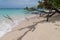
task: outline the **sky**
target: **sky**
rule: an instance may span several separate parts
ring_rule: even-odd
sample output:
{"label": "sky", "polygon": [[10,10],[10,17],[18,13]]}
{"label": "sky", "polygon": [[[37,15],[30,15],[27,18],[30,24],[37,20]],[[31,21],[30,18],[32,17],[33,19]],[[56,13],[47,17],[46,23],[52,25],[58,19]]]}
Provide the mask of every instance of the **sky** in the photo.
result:
{"label": "sky", "polygon": [[23,8],[27,6],[30,7],[35,6],[39,3],[36,2],[39,0],[0,0],[0,8]]}

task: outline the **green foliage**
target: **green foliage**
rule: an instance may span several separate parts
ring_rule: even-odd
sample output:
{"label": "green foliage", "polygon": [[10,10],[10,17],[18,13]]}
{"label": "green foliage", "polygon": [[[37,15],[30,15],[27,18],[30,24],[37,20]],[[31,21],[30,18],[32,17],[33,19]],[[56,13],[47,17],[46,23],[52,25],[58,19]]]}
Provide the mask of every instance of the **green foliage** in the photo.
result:
{"label": "green foliage", "polygon": [[[47,9],[51,9],[55,7],[56,8],[60,8],[60,0],[44,0],[44,2],[40,1],[38,1],[37,9],[43,8]],[[32,7],[30,8],[26,7],[25,10],[32,11],[33,11],[37,8],[34,7]]]}
{"label": "green foliage", "polygon": [[23,9],[28,10],[30,9],[27,7]]}
{"label": "green foliage", "polygon": [[35,7],[31,7],[31,8],[26,7],[25,10],[32,11],[36,10],[35,9]]}
{"label": "green foliage", "polygon": [[59,8],[60,8],[60,0],[44,0],[43,4],[41,2],[37,2],[39,3],[38,8],[39,6],[42,7],[41,5],[43,5],[43,7],[47,9],[50,9],[54,7]]}
{"label": "green foliage", "polygon": [[43,8],[43,3],[39,1],[38,2],[37,8]]}
{"label": "green foliage", "polygon": [[34,11],[35,9],[36,8],[32,7],[28,9],[31,11]]}
{"label": "green foliage", "polygon": [[52,9],[52,5],[51,2],[47,1],[44,1],[43,3],[43,7],[47,9]]}
{"label": "green foliage", "polygon": [[60,8],[60,0],[52,0],[52,4],[53,3],[55,7]]}

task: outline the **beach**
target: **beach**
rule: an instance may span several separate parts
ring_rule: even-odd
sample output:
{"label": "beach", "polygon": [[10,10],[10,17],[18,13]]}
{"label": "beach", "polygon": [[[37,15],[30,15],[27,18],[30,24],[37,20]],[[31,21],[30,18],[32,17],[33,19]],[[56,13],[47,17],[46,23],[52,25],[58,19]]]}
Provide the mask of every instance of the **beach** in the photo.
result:
{"label": "beach", "polygon": [[56,15],[50,18],[48,23],[47,21],[46,23],[46,18],[37,16],[32,17],[27,20],[25,20],[21,22],[15,27],[11,30],[13,31],[7,33],[7,34],[0,38],[0,40],[60,40],[60,18],[59,20],[60,16],[59,14],[57,15]]}
{"label": "beach", "polygon": [[[9,8],[7,9],[0,9],[0,37],[4,36],[6,33],[11,31],[12,29],[13,28],[24,20],[26,19],[29,20],[27,18],[32,17],[32,15],[35,16],[32,14],[27,14],[26,15],[27,11],[23,9],[13,9],[15,8],[11,9]],[[30,17],[28,17],[28,16],[29,16]]]}

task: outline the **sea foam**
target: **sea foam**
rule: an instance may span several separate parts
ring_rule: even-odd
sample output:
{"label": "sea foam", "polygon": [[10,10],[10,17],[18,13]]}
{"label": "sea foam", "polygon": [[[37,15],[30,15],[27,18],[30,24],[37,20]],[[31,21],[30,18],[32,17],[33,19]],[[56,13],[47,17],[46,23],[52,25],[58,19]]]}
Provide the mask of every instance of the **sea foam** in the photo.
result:
{"label": "sea foam", "polygon": [[[0,37],[3,37],[5,34],[9,32],[12,31],[12,28],[16,27],[17,25],[19,25],[19,23],[25,20],[26,20],[25,17],[27,17],[28,19],[31,18],[37,15],[28,15],[28,16],[25,16],[21,18],[19,17],[16,18],[16,17],[13,17],[14,22],[11,21],[12,21],[7,19],[2,21],[2,23],[0,24]],[[28,17],[28,16],[30,16]]]}

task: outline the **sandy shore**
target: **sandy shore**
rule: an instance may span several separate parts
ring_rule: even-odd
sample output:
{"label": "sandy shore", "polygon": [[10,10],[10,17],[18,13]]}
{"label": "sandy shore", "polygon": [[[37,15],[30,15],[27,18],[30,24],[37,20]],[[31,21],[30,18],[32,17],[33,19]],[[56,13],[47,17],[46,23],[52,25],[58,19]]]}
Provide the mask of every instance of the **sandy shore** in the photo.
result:
{"label": "sandy shore", "polygon": [[4,37],[0,38],[0,40],[60,40],[60,15],[57,16],[56,14],[55,16],[51,17],[48,23],[47,21],[46,23],[45,18],[36,16],[29,19],[30,20],[25,20],[21,23],[18,24],[20,25],[18,25],[14,28],[13,29],[11,32],[7,33]]}

